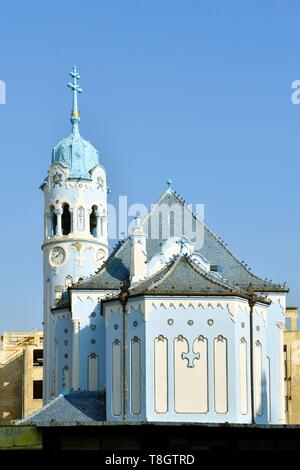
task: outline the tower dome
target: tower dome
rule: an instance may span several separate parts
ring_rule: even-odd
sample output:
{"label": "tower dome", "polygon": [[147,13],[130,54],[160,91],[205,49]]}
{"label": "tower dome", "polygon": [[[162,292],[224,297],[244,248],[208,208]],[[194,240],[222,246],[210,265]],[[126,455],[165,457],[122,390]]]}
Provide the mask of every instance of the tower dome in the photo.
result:
{"label": "tower dome", "polygon": [[60,141],[54,148],[52,152],[52,164],[59,162],[70,170],[69,177],[72,178],[76,178],[91,179],[91,170],[95,167],[100,164],[98,151],[93,147],[91,143],[82,138],[79,131],[80,113],[78,109],[77,94],[83,92],[76,81],[80,78],[75,66],[70,74],[73,78],[73,82],[68,83],[68,85],[73,91],[73,109],[71,113],[72,132],[70,136]]}
{"label": "tower dome", "polygon": [[100,164],[98,151],[87,141],[82,138],[79,131],[73,133],[68,137],[59,142],[57,146],[54,147],[52,154],[52,164],[58,162],[70,169],[69,178],[79,178],[90,179],[91,175],[90,173],[93,168]]}

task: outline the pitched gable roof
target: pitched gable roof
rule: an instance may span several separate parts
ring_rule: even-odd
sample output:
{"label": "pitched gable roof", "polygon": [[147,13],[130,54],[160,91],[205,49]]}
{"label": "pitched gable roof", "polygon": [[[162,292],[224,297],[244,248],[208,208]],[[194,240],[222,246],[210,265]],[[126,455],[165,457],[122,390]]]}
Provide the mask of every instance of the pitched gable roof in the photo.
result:
{"label": "pitched gable roof", "polygon": [[105,420],[105,405],[104,398],[100,396],[99,392],[72,392],[67,395],[59,395],[40,409],[32,414],[16,422],[17,425],[32,424],[39,426],[46,426],[56,424],[80,424],[91,423]]}
{"label": "pitched gable roof", "polygon": [[130,257],[130,240],[128,239],[122,242],[119,242],[113,251],[105,262],[100,268],[96,274],[85,280],[71,286],[71,289],[80,289],[113,290],[119,289],[124,280],[129,277]]}
{"label": "pitched gable roof", "polygon": [[[206,272],[187,255],[177,255],[164,267],[158,272],[144,281],[135,286],[129,288],[127,296],[132,297],[141,295],[186,296],[236,296],[248,299],[250,296],[253,297],[253,292],[245,289],[234,286]],[[256,300],[265,303],[270,303],[264,297],[256,296]],[[105,303],[118,298],[117,295],[104,300]]]}
{"label": "pitched gable roof", "polygon": [[[250,271],[229,249],[220,238],[215,235],[207,226],[203,221],[193,214],[187,204],[173,191],[166,191],[162,196],[151,212],[147,216],[143,223],[144,230],[148,233],[151,220],[155,212],[159,211],[161,206],[164,204],[171,207],[177,205],[183,207],[190,212],[194,220],[195,228],[195,232],[202,234],[203,238],[202,246],[196,251],[212,264],[217,265],[222,278],[228,280],[228,282],[244,287],[250,284],[259,291],[279,291],[286,290],[280,284],[276,284],[269,281],[264,280],[250,272]],[[161,244],[166,240],[162,237],[156,238],[148,237],[147,242],[147,249],[148,259],[161,251]],[[189,233],[185,233],[185,227],[184,226],[181,234],[189,237]],[[180,225],[180,221],[174,220],[174,224]],[[178,213],[174,212],[174,218],[178,217]],[[159,233],[163,233],[163,229],[159,229]]]}
{"label": "pitched gable roof", "polygon": [[[212,264],[217,265],[220,273],[223,279],[227,280],[230,284],[242,287],[250,285],[255,289],[262,292],[276,291],[288,291],[282,285],[273,283],[269,281],[264,280],[250,272],[235,255],[231,252],[221,239],[216,236],[198,217],[191,213],[195,226],[195,230],[203,234],[203,245],[199,248],[198,252]],[[72,289],[92,289],[99,290],[103,289],[112,290],[118,289],[123,281],[129,277],[130,259],[130,239],[128,238],[117,246],[104,264],[97,273],[86,280],[72,287]],[[179,207],[184,208],[191,212],[183,200],[174,191],[166,191],[162,196],[143,221],[143,226],[145,233],[149,233],[153,216],[159,221],[156,237],[150,236],[147,237],[147,253],[148,261],[155,255],[161,252],[161,246],[165,242],[163,225],[164,223],[163,218],[158,216],[158,214],[164,204],[170,207],[177,204]],[[178,213],[174,213],[174,218],[178,217]],[[182,235],[190,235],[184,233],[184,226]],[[175,224],[179,222],[175,220]]]}

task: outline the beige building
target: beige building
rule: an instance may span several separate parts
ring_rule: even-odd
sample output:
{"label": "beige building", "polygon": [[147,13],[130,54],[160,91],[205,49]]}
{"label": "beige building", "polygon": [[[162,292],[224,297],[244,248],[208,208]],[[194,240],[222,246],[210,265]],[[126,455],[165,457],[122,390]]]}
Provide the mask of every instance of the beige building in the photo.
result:
{"label": "beige building", "polygon": [[43,348],[43,332],[32,331],[34,332],[4,332],[3,336],[0,336],[0,424],[8,423],[12,420],[19,419],[28,415],[42,407]]}
{"label": "beige building", "polygon": [[285,382],[285,402],[286,420],[288,424],[300,424],[300,332],[298,324],[298,311],[297,307],[288,307],[286,310],[286,328],[284,334],[284,354],[285,376],[284,380]]}

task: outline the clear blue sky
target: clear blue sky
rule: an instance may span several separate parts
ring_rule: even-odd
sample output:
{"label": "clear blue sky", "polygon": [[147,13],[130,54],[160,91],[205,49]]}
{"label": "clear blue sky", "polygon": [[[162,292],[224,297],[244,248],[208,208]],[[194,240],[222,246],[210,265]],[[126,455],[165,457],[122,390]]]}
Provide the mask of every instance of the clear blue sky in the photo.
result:
{"label": "clear blue sky", "polygon": [[0,331],[42,328],[42,272],[43,194],[38,188],[46,174],[53,146],[70,132],[69,116],[71,97],[66,85],[69,70],[75,62],[80,72],[83,93],[80,99],[82,135],[99,149],[113,193],[110,200],[115,202],[119,194],[128,196],[130,202],[154,203],[165,188],[165,179],[172,177],[175,189],[190,203],[205,203],[205,220],[215,233],[221,236],[233,251],[250,265],[253,272],[276,281],[286,281],[291,289],[289,304],[300,304],[299,245],[300,226],[299,213],[300,108],[291,103],[291,82],[300,78],[300,5],[298,1],[148,0],[27,1],[2,0],[0,7],[0,77],[7,85],[7,104],[0,106],[1,209]]}

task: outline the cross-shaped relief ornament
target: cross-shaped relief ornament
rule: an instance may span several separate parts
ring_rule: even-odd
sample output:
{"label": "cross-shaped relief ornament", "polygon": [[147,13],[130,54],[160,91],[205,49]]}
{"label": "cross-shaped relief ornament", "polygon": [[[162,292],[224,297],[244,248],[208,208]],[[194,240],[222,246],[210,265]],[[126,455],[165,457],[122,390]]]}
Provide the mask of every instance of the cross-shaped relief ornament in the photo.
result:
{"label": "cross-shaped relief ornament", "polygon": [[177,339],[179,341],[186,341],[188,346],[188,352],[184,352],[180,355],[183,360],[187,359],[188,363],[187,362],[187,367],[192,368],[195,366],[194,363],[195,360],[199,360],[200,358],[200,353],[198,352],[195,353],[192,349],[194,348],[190,346],[190,342],[191,343],[188,339],[185,338],[181,335],[179,335]]}

